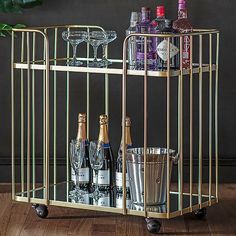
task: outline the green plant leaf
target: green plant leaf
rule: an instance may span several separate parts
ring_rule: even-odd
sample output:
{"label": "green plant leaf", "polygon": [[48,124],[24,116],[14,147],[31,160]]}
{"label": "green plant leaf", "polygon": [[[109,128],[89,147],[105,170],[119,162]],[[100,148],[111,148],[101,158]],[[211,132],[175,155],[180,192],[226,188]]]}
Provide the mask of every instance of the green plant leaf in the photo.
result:
{"label": "green plant leaf", "polygon": [[24,28],[27,26],[23,24],[17,24],[12,27],[18,29]]}

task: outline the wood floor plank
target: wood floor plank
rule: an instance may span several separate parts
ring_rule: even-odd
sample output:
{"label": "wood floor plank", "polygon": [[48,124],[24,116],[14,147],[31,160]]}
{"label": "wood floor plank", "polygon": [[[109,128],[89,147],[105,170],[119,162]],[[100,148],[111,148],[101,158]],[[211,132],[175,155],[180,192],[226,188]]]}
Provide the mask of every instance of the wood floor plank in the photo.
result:
{"label": "wood floor plank", "polygon": [[[3,193],[0,193],[0,204],[1,208],[0,215],[0,236],[57,236],[134,236],[152,236],[147,230],[145,220],[141,217],[125,216],[107,213],[56,207],[49,206],[49,215],[47,219],[40,219],[32,208],[30,204],[19,203],[11,201],[11,193],[4,193],[10,190],[10,187],[5,185]],[[207,216],[205,220],[197,220],[193,214],[189,214],[170,220],[161,220],[162,224],[160,235],[197,235],[230,236],[236,235],[236,206],[235,202],[236,196],[236,184],[227,184],[219,186],[220,194],[220,203],[207,209]]]}

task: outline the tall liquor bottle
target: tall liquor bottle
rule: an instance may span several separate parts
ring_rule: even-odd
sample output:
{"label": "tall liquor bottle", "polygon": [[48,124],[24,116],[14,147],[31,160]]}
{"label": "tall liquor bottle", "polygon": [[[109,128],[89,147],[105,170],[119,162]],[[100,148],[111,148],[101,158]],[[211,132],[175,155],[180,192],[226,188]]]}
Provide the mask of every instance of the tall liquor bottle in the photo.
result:
{"label": "tall liquor bottle", "polygon": [[[104,146],[104,160],[102,169],[98,171],[98,182],[99,190],[112,190],[114,185],[114,162],[113,155],[109,139],[108,132],[108,116],[106,115],[100,115],[100,128],[98,141],[102,142]],[[97,182],[96,181],[95,177],[95,173],[93,173],[93,183]]]}
{"label": "tall liquor bottle", "polygon": [[165,7],[163,6],[157,6],[156,9],[156,18],[151,22],[154,28],[157,28],[161,22],[163,22],[165,19]]}
{"label": "tall liquor bottle", "polygon": [[[159,37],[157,39],[157,45],[156,49],[157,55],[157,69],[162,71],[163,70],[167,70],[168,64],[167,66],[168,58],[168,39]],[[170,62],[170,67],[171,69],[175,69],[179,68],[179,47],[178,38],[174,37],[170,38],[170,56],[169,54]],[[164,21],[160,23],[158,28],[158,33],[163,34],[171,34],[176,32],[172,29],[172,25],[173,21],[168,19],[164,19]]]}
{"label": "tall liquor bottle", "polygon": [[[146,33],[150,34],[155,33],[155,29],[151,23],[150,16],[150,9],[146,7],[142,7],[141,12],[141,21],[136,27],[137,34],[138,33]],[[144,38],[146,38],[142,36],[138,36],[136,41],[137,45],[136,64],[136,69],[141,70],[145,69],[144,68],[145,58],[145,43]],[[148,37],[147,40],[147,69],[150,70],[156,70],[156,65],[155,46],[155,42],[154,37]]]}
{"label": "tall liquor bottle", "polygon": [[[127,53],[129,69],[135,69],[136,67],[136,50],[137,52],[136,45],[136,37],[130,37],[128,41],[128,49]],[[127,36],[133,33],[136,33],[136,27],[140,20],[140,14],[137,12],[132,12],[131,15],[130,22],[130,26],[126,31],[126,36]]]}
{"label": "tall liquor bottle", "polygon": [[[123,184],[122,165],[122,140],[120,146],[118,153],[117,163],[116,170],[116,191],[117,189],[116,196],[116,207],[119,208],[123,208]],[[131,121],[129,117],[126,117],[125,124],[125,128],[126,138],[125,143],[126,149],[131,148],[132,148],[131,129]],[[127,172],[126,174],[126,207],[129,208],[131,207],[131,202],[130,189]]]}
{"label": "tall liquor bottle", "polygon": [[[193,28],[188,18],[187,11],[187,7],[186,0],[179,0],[178,5],[178,18],[175,22],[174,20],[173,27],[174,29],[181,33],[188,33],[193,31]],[[183,39],[183,47],[182,64],[184,69],[188,69],[190,66],[190,36],[184,36]]]}

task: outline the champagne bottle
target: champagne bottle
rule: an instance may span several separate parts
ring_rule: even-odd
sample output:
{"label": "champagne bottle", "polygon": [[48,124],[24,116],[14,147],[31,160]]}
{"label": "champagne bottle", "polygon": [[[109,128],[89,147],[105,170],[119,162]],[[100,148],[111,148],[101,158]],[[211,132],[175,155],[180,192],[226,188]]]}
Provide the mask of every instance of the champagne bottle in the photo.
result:
{"label": "champagne bottle", "polygon": [[[91,182],[92,175],[90,166],[89,157],[88,142],[86,132],[86,114],[80,113],[78,115],[78,131],[76,140],[78,141],[82,141],[81,140],[85,143],[85,152],[83,162],[80,169],[79,168],[79,173],[77,177],[79,182],[79,187],[83,190],[87,192]],[[72,168],[72,179],[73,181],[77,180],[75,179],[76,177],[74,172]]]}
{"label": "champagne bottle", "polygon": [[[122,208],[123,206],[123,183],[122,164],[122,140],[120,146],[118,153],[117,163],[116,174],[116,191],[117,189],[116,196],[116,207],[118,208]],[[131,119],[128,117],[126,117],[125,124],[125,128],[126,138],[125,143],[126,149],[131,148],[132,148],[131,129]],[[131,202],[130,192],[130,188],[127,174],[126,172],[126,204],[127,208],[130,208]]]}
{"label": "champagne bottle", "polygon": [[[102,168],[98,171],[98,182],[99,190],[102,191],[109,191],[113,189],[114,181],[114,166],[113,155],[108,135],[108,116],[106,115],[100,115],[100,128],[98,141],[103,143],[104,147],[104,160]],[[95,174],[93,171],[93,183],[96,183]]]}

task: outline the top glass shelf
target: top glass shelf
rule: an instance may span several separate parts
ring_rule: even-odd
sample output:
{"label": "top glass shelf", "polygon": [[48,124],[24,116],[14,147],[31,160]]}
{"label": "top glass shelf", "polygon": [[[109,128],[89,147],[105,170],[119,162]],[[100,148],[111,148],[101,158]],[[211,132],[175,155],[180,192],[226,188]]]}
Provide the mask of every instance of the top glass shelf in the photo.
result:
{"label": "top glass shelf", "polygon": [[[93,59],[79,58],[80,60],[84,62],[82,66],[76,67],[78,66],[67,66],[66,63],[67,59],[59,59],[55,60],[51,59],[50,62],[50,71],[70,72],[85,73],[102,74],[119,75],[123,75],[123,61],[118,59],[109,59],[113,64],[105,68],[101,68],[89,67],[87,66],[88,62]],[[14,63],[13,67],[16,69],[46,70],[46,66],[43,60],[39,61],[32,61],[28,64],[27,62]],[[196,74],[200,73],[202,71],[203,73],[217,70],[215,64],[211,65],[207,64],[203,64],[202,67],[198,64],[193,64],[192,72],[190,69],[183,69],[182,72],[183,75]],[[168,71],[147,71],[147,76],[152,77],[168,77]],[[142,70],[131,70],[127,69],[127,75],[134,76],[144,76],[146,71]],[[171,69],[169,73],[169,77],[173,77],[181,75],[181,70],[175,70]]]}

